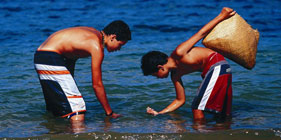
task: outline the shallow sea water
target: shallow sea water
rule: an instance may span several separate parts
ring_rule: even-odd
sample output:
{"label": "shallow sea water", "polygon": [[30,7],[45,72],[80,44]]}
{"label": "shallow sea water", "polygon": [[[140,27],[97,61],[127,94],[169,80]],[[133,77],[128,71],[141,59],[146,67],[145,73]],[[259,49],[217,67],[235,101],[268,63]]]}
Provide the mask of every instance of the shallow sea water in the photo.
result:
{"label": "shallow sea water", "polygon": [[[281,57],[281,25],[281,2],[276,0],[271,1],[261,0],[235,0],[228,2],[212,0],[207,2],[177,0],[179,1],[152,1],[142,0],[104,1],[100,0],[94,1],[59,1],[55,0],[49,1],[15,1],[1,0],[0,5],[0,90],[0,138],[15,138],[74,139],[78,138],[93,139],[97,137],[104,139],[110,138],[129,139],[202,139],[211,137],[225,139],[223,138],[264,139],[279,139],[281,127],[281,69],[280,65]],[[175,91],[169,78],[160,80],[150,76],[143,77],[140,67],[140,60],[143,54],[152,50],[159,50],[169,54],[179,44],[193,35],[205,24],[218,14],[224,5],[233,8],[254,28],[259,29],[260,35],[255,69],[247,70],[229,60],[233,71],[233,116],[232,121],[226,124],[217,124],[209,115],[205,125],[196,130],[192,121],[191,102],[201,81],[200,73],[193,73],[183,77],[187,98],[186,104],[178,110],[170,114],[154,117],[145,113],[147,105],[159,111],[167,106],[175,97]],[[121,19],[128,23],[132,31],[132,41],[128,42],[119,52],[111,53],[106,52],[103,64],[103,79],[111,106],[116,113],[121,113],[123,117],[116,119],[109,119],[105,117],[104,112],[97,100],[91,86],[90,58],[81,59],[76,63],[75,78],[79,88],[86,102],[87,108],[85,127],[82,134],[74,134],[67,120],[55,118],[45,110],[45,103],[39,82],[33,66],[33,55],[37,47],[51,34],[60,29],[76,26],[90,26],[100,30],[110,22],[117,19]],[[202,46],[201,41],[197,45]]]}

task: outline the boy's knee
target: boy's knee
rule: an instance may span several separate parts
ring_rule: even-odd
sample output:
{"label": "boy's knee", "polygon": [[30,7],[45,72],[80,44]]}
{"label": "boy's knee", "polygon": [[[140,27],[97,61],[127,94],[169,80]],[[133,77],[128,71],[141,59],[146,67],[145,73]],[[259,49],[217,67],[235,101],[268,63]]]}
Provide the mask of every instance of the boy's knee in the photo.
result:
{"label": "boy's knee", "polygon": [[82,114],[78,114],[80,115],[75,115],[70,118],[70,121],[73,123],[79,122],[83,122],[84,120],[84,116],[86,115]]}
{"label": "boy's knee", "polygon": [[193,112],[193,116],[194,120],[201,120],[205,119],[204,114],[202,110],[194,109],[191,111]]}
{"label": "boy's knee", "polygon": [[79,133],[84,132],[85,128],[84,119],[84,114],[78,114],[80,115],[75,115],[70,118],[71,126],[72,131],[75,133]]}

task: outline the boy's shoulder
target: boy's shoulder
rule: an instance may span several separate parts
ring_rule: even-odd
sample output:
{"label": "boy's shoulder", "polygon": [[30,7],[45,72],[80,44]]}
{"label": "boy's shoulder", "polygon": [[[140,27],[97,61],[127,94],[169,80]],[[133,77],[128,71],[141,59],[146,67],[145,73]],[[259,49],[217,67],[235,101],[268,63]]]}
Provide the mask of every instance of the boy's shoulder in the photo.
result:
{"label": "boy's shoulder", "polygon": [[194,47],[186,54],[190,59],[190,57],[193,58],[202,59],[206,59],[206,57],[207,57],[213,53],[215,53],[215,51],[208,48],[202,47]]}
{"label": "boy's shoulder", "polygon": [[203,60],[207,58],[205,57],[207,57],[211,54],[216,52],[212,50],[207,48],[201,47],[192,47],[194,48],[190,49],[190,51],[185,54],[185,56],[180,60],[186,61],[184,60],[194,61],[198,61],[203,59]]}
{"label": "boy's shoulder", "polygon": [[179,71],[185,71],[185,74],[190,73],[197,71],[202,71],[204,68],[205,64],[208,60],[208,57],[213,53],[215,53],[216,52],[212,50],[207,48],[201,47],[193,47],[190,51],[186,53],[186,55],[182,58],[178,60],[179,65],[181,65],[184,67],[180,68],[179,67]]}

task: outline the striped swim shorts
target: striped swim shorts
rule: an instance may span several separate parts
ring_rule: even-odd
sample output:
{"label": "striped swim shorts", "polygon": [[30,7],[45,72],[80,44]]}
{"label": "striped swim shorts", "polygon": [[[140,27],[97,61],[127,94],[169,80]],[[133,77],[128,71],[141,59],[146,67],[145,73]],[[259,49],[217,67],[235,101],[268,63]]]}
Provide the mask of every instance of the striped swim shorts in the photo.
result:
{"label": "striped swim shorts", "polygon": [[56,116],[67,117],[69,118],[74,115],[78,114],[82,114],[86,112],[86,106],[82,96],[78,89],[73,76],[73,69],[70,68],[71,64],[73,67],[75,64],[75,60],[68,59],[60,55],[55,52],[45,51],[36,51],[34,57],[34,61],[35,69],[38,75],[43,92],[46,104],[46,109],[51,112]]}
{"label": "striped swim shorts", "polygon": [[232,99],[232,75],[230,66],[224,58],[223,56],[218,53],[214,53],[209,56],[209,61],[206,66],[201,75],[203,79],[203,80],[197,92],[197,96],[194,99],[192,103],[192,109],[194,109],[211,112],[216,113],[221,113],[228,116],[231,115]]}

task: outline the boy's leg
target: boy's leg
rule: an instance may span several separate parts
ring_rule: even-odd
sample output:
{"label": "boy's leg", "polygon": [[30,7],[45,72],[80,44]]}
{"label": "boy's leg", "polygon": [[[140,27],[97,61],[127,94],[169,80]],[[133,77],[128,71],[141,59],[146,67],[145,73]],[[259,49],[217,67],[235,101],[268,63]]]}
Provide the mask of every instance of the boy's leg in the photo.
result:
{"label": "boy's leg", "polygon": [[205,119],[204,114],[202,110],[194,109],[192,109],[193,115],[194,122],[195,121],[199,120],[197,121],[204,120]]}
{"label": "boy's leg", "polygon": [[226,115],[231,113],[231,101],[232,97],[231,82],[231,73],[230,66],[225,62],[227,61],[222,61],[218,63],[212,66],[212,67],[207,73],[202,82],[198,90],[197,95],[194,99],[192,105],[192,109],[197,110],[208,111],[216,113],[220,113],[223,112],[223,108],[227,105]]}
{"label": "boy's leg", "polygon": [[75,115],[70,118],[71,128],[74,133],[80,133],[84,131],[85,130],[84,117],[86,115],[82,114],[78,114],[80,115]]}
{"label": "boy's leg", "polygon": [[80,121],[84,121],[84,118],[85,114],[78,114],[80,115],[75,115],[70,118],[71,123],[72,122],[75,122],[78,121],[76,122]]}
{"label": "boy's leg", "polygon": [[192,109],[193,115],[193,123],[192,128],[196,130],[200,131],[205,129],[206,120],[205,119],[204,114],[202,110],[194,109]]}
{"label": "boy's leg", "polygon": [[[55,116],[67,117],[71,115],[76,116],[74,115],[79,115],[86,111],[85,103],[80,92],[79,91],[74,79],[73,78],[70,71],[66,68],[65,63],[65,59],[60,55],[54,52],[36,52],[34,58],[35,69],[36,69],[43,91],[47,106],[49,111],[52,111]],[[77,120],[81,120],[81,117],[78,117]],[[72,65],[73,69],[74,71],[74,65]],[[71,64],[75,64],[74,62]],[[77,114],[75,113],[80,112]]]}

